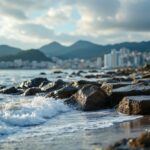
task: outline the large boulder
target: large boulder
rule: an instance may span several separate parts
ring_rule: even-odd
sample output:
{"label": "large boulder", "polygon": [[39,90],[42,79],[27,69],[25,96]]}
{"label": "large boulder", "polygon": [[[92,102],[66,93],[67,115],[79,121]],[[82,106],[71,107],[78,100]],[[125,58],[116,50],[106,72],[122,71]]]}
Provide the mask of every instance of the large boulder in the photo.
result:
{"label": "large boulder", "polygon": [[146,96],[144,95],[142,96],[132,96],[124,97],[121,102],[120,102],[117,110],[122,113],[130,115],[135,115],[139,114],[143,115],[147,114],[150,115],[150,96]]}
{"label": "large boulder", "polygon": [[41,89],[37,87],[34,87],[27,89],[24,93],[25,96],[31,96],[36,95],[36,94],[41,92]]}
{"label": "large boulder", "polygon": [[108,105],[107,96],[105,92],[99,87],[94,85],[86,85],[78,91],[74,96],[74,98],[80,106],[82,110],[86,111],[90,111],[95,110],[106,108]]}
{"label": "large boulder", "polygon": [[19,87],[23,89],[27,89],[32,87],[36,87],[40,86],[43,82],[47,82],[48,83],[49,82],[47,78],[43,78],[39,77],[40,78],[33,78],[35,79],[25,81],[21,83]]}
{"label": "large boulder", "polygon": [[110,97],[112,106],[118,105],[120,101],[121,101],[123,97],[127,96],[131,96],[146,95],[150,95],[150,87],[149,85],[145,85],[142,83],[143,84],[139,83],[141,84],[135,84],[126,86],[119,88],[117,88],[113,90],[111,95]]}

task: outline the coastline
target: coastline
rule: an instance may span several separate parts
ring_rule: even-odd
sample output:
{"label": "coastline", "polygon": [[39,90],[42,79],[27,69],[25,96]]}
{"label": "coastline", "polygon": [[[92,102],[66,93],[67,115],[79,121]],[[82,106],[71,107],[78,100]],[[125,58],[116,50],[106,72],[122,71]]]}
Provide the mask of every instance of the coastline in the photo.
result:
{"label": "coastline", "polygon": [[0,148],[5,150],[8,149],[20,149],[25,150],[34,149],[35,147],[39,150],[44,149],[46,150],[50,148],[54,150],[62,149],[63,150],[67,149],[72,150],[80,149],[85,150],[94,150],[105,149],[110,145],[119,140],[125,138],[129,138],[138,136],[141,132],[149,128],[150,120],[150,116],[146,116],[148,117],[144,117],[131,121],[127,121],[122,123],[116,124],[110,127],[101,129],[90,130],[86,130],[82,132],[78,132],[68,133],[62,136],[60,135],[57,136],[52,138],[50,135],[46,135],[34,137],[29,137],[24,139],[20,139],[17,141],[12,141],[14,140],[4,143],[0,143]]}

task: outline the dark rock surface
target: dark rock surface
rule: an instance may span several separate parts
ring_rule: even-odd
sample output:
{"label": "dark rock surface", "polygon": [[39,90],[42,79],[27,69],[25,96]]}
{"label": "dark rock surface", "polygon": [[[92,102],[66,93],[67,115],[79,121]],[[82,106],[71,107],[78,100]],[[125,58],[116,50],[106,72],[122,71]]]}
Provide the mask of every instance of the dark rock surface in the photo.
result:
{"label": "dark rock surface", "polygon": [[67,83],[60,79],[54,82],[51,82],[42,87],[41,90],[44,92],[50,92],[63,88]]}
{"label": "dark rock surface", "polygon": [[78,91],[78,88],[71,86],[67,86],[65,87],[64,87],[52,93],[50,93],[45,97],[51,97],[63,99],[65,98],[69,98],[70,97]]}
{"label": "dark rock surface", "polygon": [[24,93],[25,96],[29,96],[36,95],[36,94],[41,92],[41,89],[37,87],[34,87],[27,89]]}
{"label": "dark rock surface", "polygon": [[12,87],[7,87],[9,88],[4,88],[0,90],[0,93],[7,94],[21,94],[22,92],[23,91],[16,89],[18,88]]}
{"label": "dark rock surface", "polygon": [[111,98],[111,102],[113,106],[117,105],[122,99],[123,97],[127,96],[131,96],[146,95],[150,95],[150,87],[149,85],[139,84],[134,84],[136,85],[132,84],[134,85],[130,85],[115,89],[112,91],[112,94],[110,98]]}
{"label": "dark rock surface", "polygon": [[107,99],[107,96],[105,92],[99,87],[94,85],[87,85],[85,86],[78,91],[74,96],[74,97],[77,102],[81,107],[82,110],[87,111],[96,110],[106,108],[108,103],[106,97]]}
{"label": "dark rock surface", "polygon": [[33,78],[35,79],[25,81],[21,83],[19,87],[23,89],[27,89],[33,87],[37,87],[41,85],[39,84],[42,84],[44,82],[49,82],[47,78],[42,78],[38,77],[40,78]]}

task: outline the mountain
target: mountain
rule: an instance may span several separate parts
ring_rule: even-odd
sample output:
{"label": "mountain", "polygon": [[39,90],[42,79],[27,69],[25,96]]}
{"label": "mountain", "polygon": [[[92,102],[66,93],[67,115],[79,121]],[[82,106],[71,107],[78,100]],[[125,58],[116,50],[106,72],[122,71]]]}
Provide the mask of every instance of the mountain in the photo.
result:
{"label": "mountain", "polygon": [[4,56],[13,55],[14,55],[21,51],[21,49],[13,47],[6,45],[0,45],[0,57]]}
{"label": "mountain", "polygon": [[44,54],[38,50],[37,50],[31,49],[33,50],[22,51],[16,54],[17,55],[12,55],[1,57],[0,58],[1,61],[12,61],[17,59],[21,59],[25,61],[26,60],[31,61],[35,61],[33,60],[38,61],[50,61],[50,58],[46,57],[45,54]]}
{"label": "mountain", "polygon": [[65,58],[85,58],[85,59],[94,57],[101,56],[110,51],[104,48],[103,47],[103,46],[96,44],[86,41],[78,41],[72,45],[67,49],[71,50],[69,52],[65,54],[60,56],[60,57]]}
{"label": "mountain", "polygon": [[53,42],[40,48],[40,52],[41,50],[46,55],[49,57],[58,56],[56,57],[65,58],[63,59],[68,58],[90,58],[95,57],[102,56],[105,54],[110,52],[112,50],[110,49],[115,49],[119,50],[121,48],[127,48],[131,50],[135,50],[143,52],[149,52],[150,50],[150,41],[142,42],[125,42],[117,44],[100,45],[92,43],[93,42],[84,41],[80,40],[70,46],[64,46],[56,42]]}
{"label": "mountain", "polygon": [[60,44],[57,42],[53,42],[49,44],[41,47],[40,50],[42,52],[47,56],[49,57],[58,56],[65,54],[69,52],[69,50],[67,46],[64,46]]}

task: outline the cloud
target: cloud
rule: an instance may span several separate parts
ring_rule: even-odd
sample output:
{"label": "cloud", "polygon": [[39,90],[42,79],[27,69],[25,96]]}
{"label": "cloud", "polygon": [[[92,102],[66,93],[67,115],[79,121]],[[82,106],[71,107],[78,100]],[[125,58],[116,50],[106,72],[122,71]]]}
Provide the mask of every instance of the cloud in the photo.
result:
{"label": "cloud", "polygon": [[80,39],[89,40],[95,42],[104,44],[124,41],[149,40],[150,38],[150,10],[149,8],[150,4],[150,0],[76,0],[72,1],[68,0],[62,0],[58,2],[51,0],[43,0],[45,1],[37,0],[5,0],[0,2],[0,14],[1,20],[0,25],[1,29],[0,34],[1,43],[12,44],[24,48],[37,47],[43,44],[50,42],[54,40],[65,43],[71,43]]}

